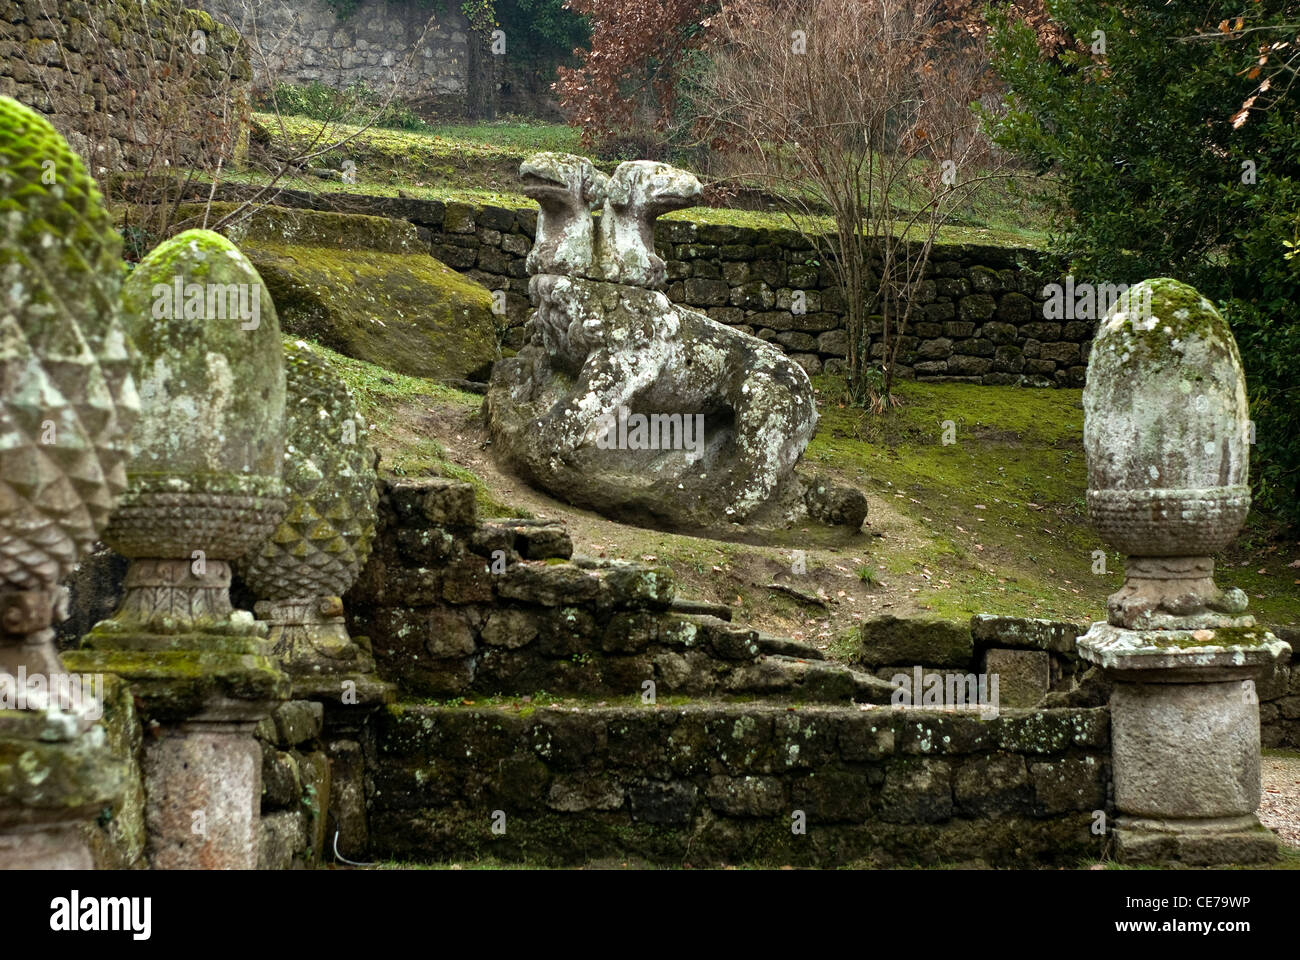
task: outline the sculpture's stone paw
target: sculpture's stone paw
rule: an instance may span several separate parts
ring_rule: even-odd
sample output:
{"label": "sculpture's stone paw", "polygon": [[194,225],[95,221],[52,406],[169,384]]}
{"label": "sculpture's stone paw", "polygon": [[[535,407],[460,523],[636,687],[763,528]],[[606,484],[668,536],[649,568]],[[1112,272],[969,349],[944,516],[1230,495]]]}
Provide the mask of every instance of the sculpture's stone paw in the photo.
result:
{"label": "sculpture's stone paw", "polygon": [[803,480],[803,501],[809,516],[827,525],[848,527],[855,530],[861,527],[868,514],[868,502],[866,496],[858,489],[834,482],[824,476],[815,476]]}

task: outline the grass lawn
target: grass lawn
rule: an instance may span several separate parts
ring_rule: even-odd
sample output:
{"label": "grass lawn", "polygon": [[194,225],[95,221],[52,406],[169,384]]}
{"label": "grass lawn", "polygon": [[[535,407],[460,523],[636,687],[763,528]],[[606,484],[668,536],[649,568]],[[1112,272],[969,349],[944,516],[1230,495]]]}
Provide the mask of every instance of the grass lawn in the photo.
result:
{"label": "grass lawn", "polygon": [[[912,614],[930,612],[960,620],[978,612],[1044,617],[1084,624],[1104,616],[1105,598],[1122,582],[1123,558],[1101,544],[1086,520],[1081,391],[905,382],[898,387],[903,406],[880,416],[847,404],[840,380],[815,377],[821,420],[803,464],[861,488],[871,501],[867,532],[852,539],[823,535],[816,526],[786,531],[780,542],[766,545],[714,540],[617,524],[522,485],[494,467],[477,414],[483,398],[419,378],[404,376],[316,347],[353,389],[372,427],[371,441],[382,451],[381,472],[397,476],[442,475],[471,482],[484,516],[543,516],[567,523],[580,553],[663,563],[675,570],[681,595],[737,605],[737,617],[771,632],[830,643],[856,620],[874,613]],[[1265,625],[1300,625],[1300,576],[1289,565],[1300,558],[1300,544],[1270,540],[1255,517],[1232,549],[1218,559],[1220,586],[1241,586],[1251,597],[1251,612]],[[789,576],[791,549],[807,551],[807,579],[794,585],[829,597],[826,610],[811,610],[765,584]],[[944,422],[952,420],[956,442],[944,444]]]}

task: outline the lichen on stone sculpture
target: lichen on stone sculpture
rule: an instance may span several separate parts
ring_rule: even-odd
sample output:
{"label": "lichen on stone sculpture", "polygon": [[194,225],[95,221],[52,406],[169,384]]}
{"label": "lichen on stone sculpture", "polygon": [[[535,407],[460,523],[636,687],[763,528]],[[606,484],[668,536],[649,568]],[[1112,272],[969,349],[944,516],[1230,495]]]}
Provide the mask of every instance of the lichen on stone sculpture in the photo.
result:
{"label": "lichen on stone sculpture", "polygon": [[1213,628],[1253,626],[1242,590],[1221,590],[1214,584],[1212,554],[1227,546],[1237,534],[1249,510],[1249,417],[1240,357],[1229,327],[1211,303],[1190,287],[1171,279],[1154,279],[1129,289],[1102,323],[1091,351],[1088,381],[1083,395],[1089,476],[1087,499],[1090,518],[1102,538],[1127,556],[1125,585],[1108,600],[1109,619],[1113,625],[1134,628]]}
{"label": "lichen on stone sculpture", "polygon": [[1188,865],[1264,861],[1277,856],[1277,841],[1254,817],[1260,796],[1260,723],[1255,683],[1290,653],[1290,647],[1246,616],[1246,595],[1239,590],[1221,591],[1214,582],[1212,554],[1232,541],[1248,512],[1249,417],[1240,356],[1229,327],[1211,304],[1190,287],[1171,279],[1154,279],[1128,289],[1103,321],[1093,344],[1084,393],[1089,515],[1101,538],[1126,554],[1124,586],[1108,600],[1108,621],[1095,623],[1077,642],[1082,658],[1102,668],[1114,688],[1109,702],[1116,818],[1113,831],[1118,858],[1136,862],[1176,861]]}
{"label": "lichen on stone sculpture", "polygon": [[352,585],[369,555],[375,529],[378,493],[366,425],[348,388],[304,342],[298,341],[284,344],[287,395],[284,470],[288,510],[273,533],[236,565],[240,577],[260,599],[255,609],[260,619],[268,623],[273,651],[291,671],[356,670],[363,655],[347,634],[340,597]]}
{"label": "lichen on stone sculpture", "polygon": [[129,486],[102,539],[130,561],[123,600],[114,616],[92,630],[90,644],[108,636],[216,633],[251,636],[258,632],[249,613],[232,611],[229,599],[230,564],[260,542],[274,529],[284,511],[282,472],[285,383],[276,310],[255,269],[230,241],[210,231],[193,230],[163,242],[138,265],[122,288],[124,317],[140,355],[136,374],[143,414],[134,438],[136,449],[128,467]]}
{"label": "lichen on stone sculpture", "polygon": [[9,98],[0,97],[0,586],[1,673],[13,674],[18,667],[47,676],[62,672],[48,631],[62,580],[96,540],[126,482],[127,435],[139,412],[128,342],[120,319],[121,241],[95,184],[66,142],[43,117]]}
{"label": "lichen on stone sculpture", "polygon": [[125,483],[126,437],[138,414],[129,343],[120,320],[121,241],[96,185],[64,139],[45,118],[11,99],[0,96],[0,758],[0,869],[92,867],[83,824],[119,796],[124,772],[109,751],[103,727],[94,725],[103,712],[90,678],[71,677],[55,649],[52,623],[66,616],[66,593],[60,582],[95,541]]}
{"label": "lichen on stone sculpture", "polygon": [[[695,204],[703,191],[695,176],[664,164],[642,161],[622,163],[609,178],[582,157],[540,153],[521,165],[522,189],[541,205],[535,244],[529,256],[530,294],[536,307],[527,343],[516,357],[497,363],[484,407],[498,454],[527,480],[572,502],[617,518],[679,528],[720,528],[757,519],[777,509],[809,510],[793,470],[815,428],[818,414],[807,373],[775,347],[668,300],[662,291],[666,268],[653,249],[653,221],[663,213]],[[849,510],[855,530],[865,515],[865,499],[860,512]]]}

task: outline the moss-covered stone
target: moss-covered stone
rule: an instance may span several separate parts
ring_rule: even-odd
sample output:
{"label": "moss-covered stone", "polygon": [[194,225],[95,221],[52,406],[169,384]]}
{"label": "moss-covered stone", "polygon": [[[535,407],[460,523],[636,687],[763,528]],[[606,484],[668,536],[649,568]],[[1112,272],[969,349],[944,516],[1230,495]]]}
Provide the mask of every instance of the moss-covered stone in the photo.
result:
{"label": "moss-covered stone", "polygon": [[69,670],[86,673],[113,673],[129,682],[133,694],[145,717],[165,723],[192,718],[214,703],[233,701],[266,702],[286,699],[290,692],[290,682],[271,659],[261,655],[187,650],[138,651],[137,650],[75,650],[64,655]]}
{"label": "moss-covered stone", "polygon": [[[275,302],[285,331],[314,340],[347,356],[365,360],[403,374],[443,380],[484,378],[498,354],[491,292],[430,257],[413,224],[371,217],[274,208],[265,208],[225,229],[257,266]],[[219,205],[212,213],[219,217],[230,211]]]}
{"label": "moss-covered stone", "polygon": [[951,621],[934,615],[903,618],[885,615],[865,620],[861,627],[861,662],[869,664],[914,664],[959,667],[969,667],[973,656],[974,648],[969,621]]}
{"label": "moss-covered stone", "polygon": [[[142,356],[138,368],[145,415],[135,437],[138,449],[129,471],[134,482],[169,484],[179,475],[212,476],[225,492],[248,487],[252,492],[278,491],[283,441],[284,378],[283,365],[265,360],[280,353],[280,334],[275,305],[255,268],[228,239],[207,230],[186,231],[158,246],[131,274],[123,290],[123,304],[130,332]],[[232,286],[248,315],[233,315]],[[178,281],[182,286],[184,304],[174,295]],[[191,300],[196,289],[203,299]]]}
{"label": "moss-covered stone", "polygon": [[378,496],[365,423],[348,388],[306,344],[290,342],[284,345],[287,384],[286,437],[284,473],[288,504],[286,514],[270,537],[240,563],[240,576],[262,599],[315,598],[345,593],[370,554]]}
{"label": "moss-covered stone", "polygon": [[121,273],[121,242],[95,183],[66,141],[45,118],[8,97],[0,97],[0,396],[4,397],[0,418],[0,499],[4,503],[0,534],[0,581],[20,589],[52,588],[95,541],[125,484],[126,435],[139,410],[118,303]]}
{"label": "moss-covered stone", "polygon": [[[895,712],[824,708],[792,711],[773,706],[711,703],[682,707],[585,707],[517,712],[518,705],[443,707],[404,705],[377,714],[376,742],[381,760],[370,765],[375,787],[371,806],[372,854],[421,861],[493,858],[557,866],[607,857],[664,864],[718,865],[901,866],[959,863],[1005,866],[1069,865],[1100,854],[1104,839],[1091,833],[1091,811],[1105,805],[1106,767],[1097,750],[1082,749],[1071,734],[1076,721],[1086,724],[1088,711],[1039,712],[1040,726],[1062,731],[1045,758],[1031,760],[1032,744],[998,749],[995,736],[980,744],[967,736],[961,749],[945,757],[897,756],[880,737],[897,723]],[[989,729],[978,718],[908,711],[925,725],[946,721]],[[505,833],[492,830],[501,813],[505,815]],[[796,745],[800,762],[786,763]]]}

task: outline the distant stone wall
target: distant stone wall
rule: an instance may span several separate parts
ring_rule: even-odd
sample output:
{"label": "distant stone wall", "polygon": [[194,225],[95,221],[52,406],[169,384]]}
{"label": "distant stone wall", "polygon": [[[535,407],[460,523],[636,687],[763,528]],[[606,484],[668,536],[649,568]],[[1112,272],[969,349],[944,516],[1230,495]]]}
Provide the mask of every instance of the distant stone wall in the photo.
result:
{"label": "distant stone wall", "polygon": [[402,99],[450,113],[465,112],[475,80],[476,43],[467,20],[452,2],[435,10],[426,5],[398,0],[363,0],[351,14],[341,19],[323,0],[261,0],[250,15],[246,0],[198,0],[198,4],[218,19],[247,34],[255,28],[263,38],[268,62],[255,64],[259,86],[277,82],[301,85],[317,81],[338,88],[360,83],[386,93],[397,81]]}
{"label": "distant stone wall", "polygon": [[[246,147],[251,71],[239,34],[175,0],[154,0],[146,6],[134,0],[0,0],[0,92],[45,114],[84,159],[94,175],[153,163],[161,170],[163,160],[215,165],[215,158],[239,156]],[[163,130],[172,135],[159,156]]]}
{"label": "distant stone wall", "polygon": [[1038,863],[1074,867],[1081,859],[1101,857],[1106,837],[1094,835],[1095,811],[1109,811],[1109,714],[1105,708],[1019,711],[985,721],[971,714],[764,704],[586,705],[581,711],[519,702],[493,705],[400,706],[376,715],[369,803],[372,855],[408,861],[451,861],[486,857],[560,865],[612,858],[701,866],[737,864],[828,866],[851,864],[878,866],[955,863],[1027,867]]}
{"label": "distant stone wall", "polygon": [[[1082,387],[1095,321],[1045,320],[1041,251],[988,245],[938,244],[918,293],[916,313],[901,344],[900,375],[924,380],[989,384]],[[842,370],[849,345],[843,301],[826,266],[818,263],[811,245],[794,230],[750,228],[680,220],[660,220],[656,226],[656,251],[668,261],[669,298],[780,346],[811,373]],[[285,190],[278,195],[276,203],[407,220],[417,225],[435,257],[504,297],[507,347],[518,347],[531,312],[525,263],[536,229],[537,210],[455,202]],[[794,292],[803,292],[806,312],[794,312]],[[236,200],[244,188],[226,187],[221,197]]]}
{"label": "distant stone wall", "polygon": [[[992,245],[938,244],[917,293],[914,316],[901,342],[900,375],[925,380],[1082,387],[1087,357],[1095,322],[1044,320],[1040,252]],[[712,318],[779,345],[811,373],[843,369],[848,352],[845,305],[828,266],[819,262],[812,244],[792,229],[757,228],[663,219],[656,224],[656,252],[667,261],[670,300],[702,310]],[[510,325],[520,327],[529,315],[525,261],[535,230],[535,211],[449,203],[439,219],[436,208],[424,211],[434,256],[494,290],[505,290]],[[804,310],[799,313],[795,299],[801,293]],[[869,331],[879,333],[878,320]]]}

